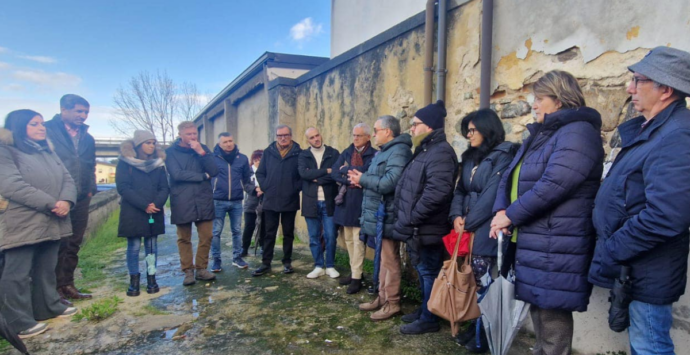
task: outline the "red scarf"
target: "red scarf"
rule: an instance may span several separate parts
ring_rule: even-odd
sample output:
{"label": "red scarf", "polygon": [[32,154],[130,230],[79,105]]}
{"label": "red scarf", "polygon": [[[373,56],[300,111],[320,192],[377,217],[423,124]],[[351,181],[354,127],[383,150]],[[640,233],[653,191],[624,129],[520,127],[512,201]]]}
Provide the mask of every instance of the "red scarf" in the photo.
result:
{"label": "red scarf", "polygon": [[361,152],[358,152],[356,147],[354,147],[354,151],[352,156],[351,159],[350,165],[353,166],[364,166],[364,164],[362,156],[364,153],[371,145],[370,141],[365,144],[365,145],[361,150]]}

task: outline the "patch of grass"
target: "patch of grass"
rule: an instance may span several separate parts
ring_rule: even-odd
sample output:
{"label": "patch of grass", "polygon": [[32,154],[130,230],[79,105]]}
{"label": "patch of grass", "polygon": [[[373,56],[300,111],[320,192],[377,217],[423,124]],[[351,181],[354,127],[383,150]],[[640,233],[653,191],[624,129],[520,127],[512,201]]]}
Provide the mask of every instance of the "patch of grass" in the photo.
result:
{"label": "patch of grass", "polygon": [[103,281],[105,274],[103,270],[109,265],[115,251],[122,248],[126,248],[127,242],[126,238],[118,238],[117,233],[119,218],[119,208],[110,217],[103,226],[101,226],[94,236],[88,240],[82,247],[79,253],[79,267],[83,278],[76,280],[80,289],[87,287],[92,287]]}
{"label": "patch of grass", "polygon": [[3,352],[8,350],[12,348],[11,344],[7,341],[3,339],[0,339],[0,352]]}
{"label": "patch of grass", "polygon": [[144,312],[145,310],[148,314],[155,315],[166,315],[171,313],[164,311],[152,305],[149,304],[143,307]]}
{"label": "patch of grass", "polygon": [[116,295],[112,297],[103,299],[95,302],[89,306],[82,308],[80,312],[73,317],[72,321],[76,322],[85,319],[94,322],[98,322],[107,318],[114,314],[118,309],[118,305],[124,301]]}

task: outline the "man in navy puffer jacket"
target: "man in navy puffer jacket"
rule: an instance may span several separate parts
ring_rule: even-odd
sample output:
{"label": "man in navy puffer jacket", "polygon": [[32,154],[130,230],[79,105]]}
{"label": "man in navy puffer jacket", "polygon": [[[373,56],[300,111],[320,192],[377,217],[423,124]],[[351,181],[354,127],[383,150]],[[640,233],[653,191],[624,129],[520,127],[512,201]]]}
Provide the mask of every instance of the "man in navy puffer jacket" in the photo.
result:
{"label": "man in navy puffer jacket", "polygon": [[233,137],[230,133],[225,132],[218,134],[219,141],[214,150],[214,160],[220,173],[212,179],[213,194],[215,211],[215,218],[213,224],[213,237],[211,247],[211,252],[213,259],[212,272],[221,272],[221,238],[226,214],[229,214],[232,234],[233,258],[232,265],[242,269],[248,268],[248,264],[241,258],[242,251],[241,230],[241,220],[243,211],[244,185],[249,183],[251,172],[247,156],[240,153],[238,148],[234,141]]}
{"label": "man in navy puffer jacket", "polygon": [[690,144],[690,112],[684,99],[690,91],[690,53],[667,47],[657,47],[638,63],[628,67],[634,74],[627,89],[635,109],[643,114],[618,126],[622,147],[596,198],[593,219],[597,234],[595,253],[588,279],[596,285],[611,289],[615,278],[620,275],[621,266],[628,266],[632,290],[632,302],[629,306],[630,317],[629,338],[633,354],[674,354],[674,346],[669,332],[674,319],[671,305],[685,292],[690,241]]}

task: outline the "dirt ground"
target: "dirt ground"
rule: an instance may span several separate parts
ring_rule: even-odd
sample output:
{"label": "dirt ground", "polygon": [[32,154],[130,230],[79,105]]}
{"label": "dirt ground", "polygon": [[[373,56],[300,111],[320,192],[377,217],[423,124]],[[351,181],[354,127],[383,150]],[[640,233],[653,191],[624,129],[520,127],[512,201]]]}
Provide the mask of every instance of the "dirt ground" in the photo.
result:
{"label": "dirt ground", "polygon": [[[355,295],[348,295],[336,281],[325,276],[315,280],[304,277],[312,268],[310,250],[303,244],[295,246],[294,274],[282,275],[279,261],[274,263],[273,273],[259,278],[251,278],[251,270],[259,265],[260,258],[252,256],[246,259],[251,267],[245,271],[230,265],[232,250],[227,226],[223,236],[224,268],[215,281],[187,287],[182,286],[183,274],[180,270],[174,226],[167,226],[168,234],[159,238],[159,253],[158,280],[162,292],[148,296],[143,281],[141,297],[129,297],[125,295],[127,276],[124,248],[113,254],[103,280],[93,290],[95,300],[78,302],[77,307],[86,307],[96,300],[117,295],[124,300],[115,314],[101,322],[49,320],[50,331],[26,341],[32,354],[331,354],[463,354],[468,353],[452,340],[448,323],[443,322],[441,332],[415,336],[399,334],[400,317],[377,323],[370,321],[368,314],[357,309],[358,304],[373,299],[365,290]],[[533,340],[523,332],[514,343],[511,355],[531,354],[529,347]],[[418,305],[404,301],[403,312],[411,312]],[[275,260],[279,260],[282,252],[278,246]],[[20,354],[12,349],[3,354]],[[349,270],[338,270],[344,275]]]}

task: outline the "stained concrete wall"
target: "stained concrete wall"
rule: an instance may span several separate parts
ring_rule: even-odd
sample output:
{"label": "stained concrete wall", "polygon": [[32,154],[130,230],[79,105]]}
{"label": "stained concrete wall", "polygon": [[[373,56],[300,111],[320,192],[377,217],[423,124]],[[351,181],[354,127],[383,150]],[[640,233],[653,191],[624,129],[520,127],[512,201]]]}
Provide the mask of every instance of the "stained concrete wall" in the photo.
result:
{"label": "stained concrete wall", "polygon": [[[602,136],[610,159],[614,156],[619,142],[615,132],[618,125],[633,115],[625,87],[630,78],[627,66],[639,61],[652,47],[669,44],[690,51],[690,43],[684,34],[690,33],[689,3],[681,0],[671,0],[653,4],[641,0],[604,2],[593,0],[540,2],[534,1],[496,0],[493,58],[494,67],[491,104],[503,120],[509,141],[521,141],[526,135],[525,125],[532,122],[531,105],[534,99],[531,93],[532,84],[547,70],[560,69],[573,73],[582,85],[588,105],[598,110],[604,119]],[[310,125],[320,127],[326,143],[343,150],[349,144],[351,128],[359,122],[373,123],[378,115],[392,114],[402,119],[404,129],[410,128],[408,121],[420,106],[423,95],[423,50],[424,46],[423,17],[417,16],[359,46],[356,50],[332,59],[333,65],[323,65],[297,80],[294,89],[280,87],[269,90],[272,122],[293,123],[296,131],[301,132]],[[448,13],[448,38],[446,102],[449,114],[445,126],[449,140],[459,155],[467,147],[466,139],[459,134],[459,123],[463,116],[478,108],[479,100],[481,24],[481,1],[476,0],[454,8]],[[609,332],[606,322],[606,291],[595,288],[589,312],[576,315],[575,349],[586,354],[627,349],[627,335]],[[674,325],[672,335],[678,349],[690,348],[690,297],[684,296],[674,307]],[[302,134],[293,136],[300,144],[307,144]],[[350,28],[333,26],[334,31],[345,31]]]}
{"label": "stained concrete wall", "polygon": [[237,106],[237,114],[238,128],[237,132],[231,132],[242,152],[248,156],[255,150],[260,149],[264,149],[269,145],[270,133],[268,115],[268,101],[267,92],[263,89],[257,91],[241,100]]}
{"label": "stained concrete wall", "polygon": [[87,225],[87,229],[85,233],[85,239],[88,239],[95,235],[96,231],[102,226],[119,206],[120,197],[116,189],[112,189],[96,194],[91,200],[89,208],[89,219]]}

